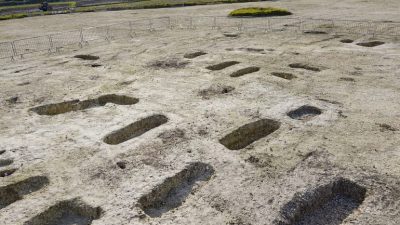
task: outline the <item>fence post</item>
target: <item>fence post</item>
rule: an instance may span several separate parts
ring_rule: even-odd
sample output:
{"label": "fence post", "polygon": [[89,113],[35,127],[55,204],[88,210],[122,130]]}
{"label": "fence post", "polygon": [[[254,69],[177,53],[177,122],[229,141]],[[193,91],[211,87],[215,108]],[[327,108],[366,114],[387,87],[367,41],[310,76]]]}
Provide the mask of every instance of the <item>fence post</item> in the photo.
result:
{"label": "fence post", "polygon": [[[377,31],[377,26],[373,26],[372,31],[372,37],[375,38]],[[369,23],[372,24],[372,23],[373,22]],[[371,26],[370,25],[370,27],[371,27]]]}
{"label": "fence post", "polygon": [[265,31],[266,33],[271,30],[270,19],[267,19],[267,26]]}
{"label": "fence post", "polygon": [[167,17],[168,19],[168,29],[172,30],[173,29],[171,19],[171,17]]}
{"label": "fence post", "polygon": [[12,41],[11,44],[12,49],[13,53],[12,60],[16,59],[15,58],[13,58],[17,56],[17,52],[14,41]]}
{"label": "fence post", "polygon": [[237,31],[242,31],[243,29],[243,19],[240,19],[237,29],[239,30]]}
{"label": "fence post", "polygon": [[148,28],[150,32],[154,31],[152,19],[149,19],[149,28]]}
{"label": "fence post", "polygon": [[82,49],[84,41],[83,32],[83,28],[81,28],[80,31],[80,43],[79,44]]}
{"label": "fence post", "polygon": [[129,21],[129,36],[132,38],[136,35],[134,31],[133,32],[133,28],[132,21]]}
{"label": "fence post", "polygon": [[109,26],[106,26],[106,30],[105,39],[106,40],[109,42],[110,42],[109,31]]}
{"label": "fence post", "polygon": [[49,47],[49,53],[51,53],[54,46],[53,42],[52,35],[48,35],[49,45],[50,49]]}
{"label": "fence post", "polygon": [[301,19],[299,19],[299,29],[298,29],[300,33],[303,31],[303,20]]}
{"label": "fence post", "polygon": [[191,16],[190,19],[189,29],[194,29],[193,23],[193,19]]}
{"label": "fence post", "polygon": [[216,17],[213,17],[213,22],[212,29],[216,29],[217,28],[217,24]]}

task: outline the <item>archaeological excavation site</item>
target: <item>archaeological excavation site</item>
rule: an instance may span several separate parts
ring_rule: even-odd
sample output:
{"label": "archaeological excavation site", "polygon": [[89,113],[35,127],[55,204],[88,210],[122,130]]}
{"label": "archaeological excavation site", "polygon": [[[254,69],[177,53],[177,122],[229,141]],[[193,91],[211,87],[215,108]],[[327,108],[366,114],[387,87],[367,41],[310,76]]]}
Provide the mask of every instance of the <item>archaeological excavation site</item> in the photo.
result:
{"label": "archaeological excavation site", "polygon": [[[400,225],[400,2],[396,0],[277,0],[269,1],[213,4],[179,7],[94,11],[31,16],[0,21],[0,225]],[[284,9],[267,16],[252,12],[266,7]]]}

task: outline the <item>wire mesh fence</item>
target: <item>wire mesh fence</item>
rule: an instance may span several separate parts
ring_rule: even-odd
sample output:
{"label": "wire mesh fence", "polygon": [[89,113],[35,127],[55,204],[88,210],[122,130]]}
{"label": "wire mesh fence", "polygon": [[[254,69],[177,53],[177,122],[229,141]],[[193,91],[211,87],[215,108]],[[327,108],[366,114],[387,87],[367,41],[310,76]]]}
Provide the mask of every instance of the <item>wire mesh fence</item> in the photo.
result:
{"label": "wire mesh fence", "polygon": [[83,28],[78,30],[69,31],[58,33],[0,43],[0,59],[10,58],[14,59],[17,57],[32,53],[41,52],[55,52],[68,46],[77,46],[81,47],[95,41],[108,41],[117,39],[130,38],[145,33],[168,30],[193,29],[228,30],[246,31],[255,30],[264,32],[285,31],[289,31],[311,33],[323,33],[346,34],[399,37],[400,33],[400,23],[394,22],[380,22],[341,20],[315,19],[291,18],[284,17],[266,18],[239,18],[208,16],[188,17],[164,17],[131,21],[103,26]]}

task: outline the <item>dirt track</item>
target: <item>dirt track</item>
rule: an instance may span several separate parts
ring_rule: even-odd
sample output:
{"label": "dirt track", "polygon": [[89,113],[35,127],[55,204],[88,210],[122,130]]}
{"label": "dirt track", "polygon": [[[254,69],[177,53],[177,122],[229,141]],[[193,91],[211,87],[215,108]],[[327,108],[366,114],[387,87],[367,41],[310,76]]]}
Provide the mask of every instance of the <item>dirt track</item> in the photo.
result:
{"label": "dirt track", "polygon": [[[1,102],[0,117],[0,154],[0,224],[8,225],[89,224],[97,225],[150,224],[236,224],[292,224],[370,224],[400,224],[399,166],[400,92],[400,43],[394,38],[375,38],[346,35],[340,36],[286,32],[240,34],[236,37],[227,37],[224,33],[235,34],[234,30],[216,31],[206,30],[174,31],[139,36],[129,41],[123,40],[100,46],[94,45],[78,51],[21,60],[1,67],[0,74]],[[170,9],[105,12],[42,17],[0,22],[2,40],[31,36],[41,30],[47,32],[73,29],[82,26],[116,22],[149,15],[226,15],[229,10],[244,5],[264,5],[268,3],[248,3],[242,4]],[[320,1],[281,1],[267,4],[287,7],[301,17],[365,19],[366,12],[375,12],[366,19],[400,21],[395,1],[375,2],[371,1],[342,1],[330,4]],[[356,44],[374,40],[386,42],[376,47],[364,47]],[[84,60],[73,56],[80,54],[99,56],[98,60]],[[40,21],[52,20],[51,25],[44,27]],[[341,43],[342,39],[352,39],[354,43]],[[28,29],[7,29],[16,26]]]}

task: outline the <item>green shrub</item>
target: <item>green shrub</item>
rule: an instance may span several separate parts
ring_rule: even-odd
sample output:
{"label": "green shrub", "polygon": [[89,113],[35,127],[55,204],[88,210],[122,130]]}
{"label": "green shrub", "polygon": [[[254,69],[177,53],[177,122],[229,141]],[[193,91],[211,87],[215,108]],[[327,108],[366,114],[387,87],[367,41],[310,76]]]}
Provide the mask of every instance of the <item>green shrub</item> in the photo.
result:
{"label": "green shrub", "polygon": [[250,8],[245,8],[237,9],[231,12],[230,12],[229,16],[233,16],[233,17],[237,16],[239,17],[243,16],[256,17],[277,16],[282,16],[289,15],[293,14],[285,9],[275,8],[270,7],[262,8],[252,7]]}

